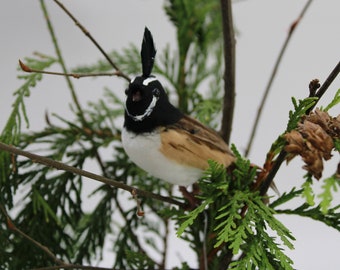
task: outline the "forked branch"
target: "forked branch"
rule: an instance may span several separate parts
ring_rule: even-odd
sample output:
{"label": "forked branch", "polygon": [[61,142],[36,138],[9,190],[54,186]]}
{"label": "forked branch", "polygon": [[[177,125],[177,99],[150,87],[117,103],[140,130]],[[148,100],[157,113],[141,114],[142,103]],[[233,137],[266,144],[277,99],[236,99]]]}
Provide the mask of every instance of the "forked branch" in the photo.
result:
{"label": "forked branch", "polygon": [[[270,171],[260,188],[260,193],[261,195],[265,195],[271,184],[272,183],[275,176],[280,168],[282,164],[285,160],[287,155],[287,153],[283,148],[274,162],[273,166]],[[325,81],[318,90],[315,95],[318,99],[317,101],[321,100],[320,99],[327,90],[331,84],[339,74],[340,72],[340,60],[335,67],[331,72]],[[316,102],[313,107],[311,107],[307,113],[314,109],[316,105]]]}
{"label": "forked branch", "polygon": [[309,0],[305,5],[300,13],[300,14],[296,20],[291,24],[289,31],[280,51],[276,61],[270,77],[266,87],[261,101],[254,121],[250,137],[245,152],[245,156],[247,157],[248,156],[252,146],[255,136],[256,132],[261,115],[268,96],[271,89],[272,84],[276,75],[282,59],[290,40],[291,40],[293,32],[295,31],[301,20],[308,9],[313,0]]}
{"label": "forked branch", "polygon": [[27,240],[35,246],[39,248],[41,250],[57,264],[61,266],[66,266],[69,264],[59,259],[45,246],[35,240],[28,235],[26,234],[18,228],[16,226],[13,222],[6,210],[4,206],[1,203],[0,205],[0,209],[3,215],[5,216],[7,224],[7,228],[12,231],[16,233]]}
{"label": "forked branch", "polygon": [[38,268],[32,270],[44,270],[65,269],[71,269],[98,270],[112,270],[112,268],[95,267],[91,266],[86,266],[67,263],[64,261],[56,257],[56,255],[47,247],[38,242],[34,239],[25,233],[16,226],[12,220],[4,206],[0,203],[0,211],[5,217],[7,225],[7,228],[15,233],[20,236],[24,238],[39,249],[45,253],[48,257],[54,261],[57,265],[53,266]]}
{"label": "forked branch", "polygon": [[119,69],[118,67],[112,60],[104,50],[99,44],[85,27],[76,19],[73,15],[60,1],[56,0],[53,1],[66,13],[81,30],[92,42],[102,54],[105,58],[116,71],[117,76],[119,76],[127,80],[128,81],[130,81],[130,78]]}
{"label": "forked branch", "polygon": [[30,159],[34,162],[45,165],[52,168],[69,172],[92,179],[114,187],[122,189],[130,192],[130,193],[134,192],[137,195],[154,199],[176,205],[183,208],[185,207],[185,204],[174,199],[157,194],[135,188],[118,181],[113,180],[103,176],[92,173],[88,171],[73,167],[65,164],[30,152],[24,151],[9,145],[0,142],[0,150],[2,150],[13,154],[22,156],[26,157]]}
{"label": "forked branch", "polygon": [[24,72],[33,73],[38,73],[51,75],[64,76],[72,77],[77,79],[85,77],[90,77],[109,76],[119,76],[120,73],[116,71],[117,72],[109,73],[69,73],[57,72],[40,70],[32,68],[31,68],[25,64],[20,60],[19,59],[19,64],[21,68]]}

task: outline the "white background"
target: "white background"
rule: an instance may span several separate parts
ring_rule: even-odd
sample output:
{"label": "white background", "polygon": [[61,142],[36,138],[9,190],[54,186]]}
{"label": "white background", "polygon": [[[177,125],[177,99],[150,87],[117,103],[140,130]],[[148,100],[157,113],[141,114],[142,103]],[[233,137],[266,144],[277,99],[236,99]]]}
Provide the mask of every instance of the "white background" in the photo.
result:
{"label": "white background", "polygon": [[[308,82],[316,77],[322,82],[338,62],[340,54],[340,0],[315,0],[295,32],[279,70],[263,114],[250,158],[253,163],[262,164],[270,145],[285,128],[288,112],[292,107],[290,97],[305,98],[308,94]],[[290,25],[297,17],[306,1],[284,0],[237,1],[233,6],[235,26],[239,32],[237,39],[237,91],[235,117],[231,141],[241,150],[245,148],[258,105],[276,58],[288,31]],[[131,43],[140,44],[144,26],[148,26],[152,32],[159,52],[168,42],[175,51],[175,33],[163,10],[163,1],[151,0],[98,1],[80,0],[63,2],[86,27],[106,51],[124,48]],[[2,1],[0,12],[0,128],[2,129],[11,110],[11,104],[14,100],[12,94],[23,82],[16,79],[18,60],[31,55],[34,50],[53,56],[54,51],[38,1],[28,0]],[[291,216],[279,216],[280,220],[291,230],[296,238],[295,249],[287,253],[294,260],[296,269],[339,269],[340,233],[325,225],[308,219]],[[29,130],[40,130],[44,125],[44,111],[57,113],[66,118],[71,115],[69,106],[70,96],[64,78],[47,76],[36,88],[32,89],[31,95],[26,101],[28,115],[31,120]],[[82,64],[94,63],[101,57],[100,53],[66,15],[51,1],[46,1],[67,66],[72,67]],[[95,100],[102,95],[103,85],[117,92],[125,90],[125,83],[122,79],[111,77],[107,78],[73,80],[83,106],[90,100]],[[282,169],[275,180],[280,192],[289,191],[293,186],[302,184],[302,175],[301,164],[297,158],[286,168]],[[188,256],[180,242],[174,241],[172,245],[173,260],[169,261],[168,266],[174,266],[173,262],[180,260],[188,260],[189,265],[196,267],[194,256],[189,251]],[[340,86],[340,78],[336,79],[319,105],[326,104]],[[100,265],[109,267],[113,262],[108,248],[105,258]],[[337,153],[325,176],[332,174],[339,157]],[[315,183],[318,189],[323,183]],[[333,110],[332,115],[340,113]]]}

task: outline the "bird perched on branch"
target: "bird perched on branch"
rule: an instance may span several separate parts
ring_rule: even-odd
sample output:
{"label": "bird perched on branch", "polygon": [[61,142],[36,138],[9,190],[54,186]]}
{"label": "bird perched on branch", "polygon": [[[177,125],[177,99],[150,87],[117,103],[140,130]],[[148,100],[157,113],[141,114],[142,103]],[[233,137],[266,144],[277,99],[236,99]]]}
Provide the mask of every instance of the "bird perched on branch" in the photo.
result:
{"label": "bird perched on branch", "polygon": [[162,85],[151,73],[154,63],[156,52],[152,36],[149,30],[145,28],[141,51],[142,75],[132,79],[126,91],[125,117],[124,126],[122,132],[122,140],[123,146],[130,159],[140,167],[155,177],[159,178],[170,183],[182,186],[186,186],[195,182],[202,176],[203,171],[208,168],[208,160],[214,160],[228,168],[235,160],[235,157],[218,133],[202,124],[196,120],[186,115],[181,112],[169,102],[168,97]]}

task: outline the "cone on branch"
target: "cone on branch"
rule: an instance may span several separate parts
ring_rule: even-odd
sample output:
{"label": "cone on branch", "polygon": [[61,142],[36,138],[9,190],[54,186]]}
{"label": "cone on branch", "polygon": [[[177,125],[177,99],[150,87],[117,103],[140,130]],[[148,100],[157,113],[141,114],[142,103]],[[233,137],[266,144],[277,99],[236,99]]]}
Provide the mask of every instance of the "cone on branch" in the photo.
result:
{"label": "cone on branch", "polygon": [[334,147],[334,140],[340,137],[340,114],[336,117],[332,117],[327,113],[317,108],[315,111],[302,118],[296,130],[294,130],[284,135],[287,143],[285,150],[288,154],[286,159],[287,163],[297,155],[300,155],[305,164],[303,168],[313,175],[316,179],[320,179],[322,177],[323,165],[323,160],[328,160],[332,157],[331,153]]}

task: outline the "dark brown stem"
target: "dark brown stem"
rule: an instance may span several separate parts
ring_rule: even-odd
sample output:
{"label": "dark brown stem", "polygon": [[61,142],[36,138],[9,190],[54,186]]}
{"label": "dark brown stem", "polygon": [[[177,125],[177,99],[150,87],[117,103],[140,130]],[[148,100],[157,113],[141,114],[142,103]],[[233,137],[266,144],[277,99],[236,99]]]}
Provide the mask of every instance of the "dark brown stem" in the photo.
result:
{"label": "dark brown stem", "polygon": [[[67,69],[63,58],[61,52],[51,21],[44,0],[40,0],[41,8],[43,12],[46,22],[55,50],[57,57],[62,69],[63,73],[67,73]],[[80,104],[73,85],[69,77],[65,76],[66,81],[69,88],[70,89],[72,98],[75,105],[83,122],[85,123],[86,122],[83,114],[83,111]]]}
{"label": "dark brown stem", "polygon": [[[274,164],[268,175],[264,181],[260,188],[260,195],[264,196],[267,192],[275,176],[286,157],[287,153],[284,149],[282,149],[274,163]],[[340,72],[340,62],[338,62],[334,69],[331,72],[325,81],[316,93],[316,97],[320,98],[316,101],[319,101],[320,99]],[[315,102],[314,106],[307,111],[307,115],[316,105],[316,103]]]}
{"label": "dark brown stem", "polygon": [[106,268],[102,267],[88,266],[74,264],[71,264],[67,265],[63,265],[46,267],[30,269],[33,270],[56,270],[60,269],[81,270],[115,270],[112,268]]}
{"label": "dark brown stem", "polygon": [[222,22],[224,45],[224,63],[225,67],[224,74],[224,91],[223,108],[223,112],[221,132],[222,138],[229,144],[231,134],[235,101],[235,38],[233,22],[232,13],[232,0],[222,0],[220,1],[222,16]]}
{"label": "dark brown stem", "polygon": [[292,23],[289,31],[281,49],[275,64],[268,82],[266,87],[261,101],[254,121],[251,133],[248,144],[245,153],[246,158],[248,156],[252,146],[258,126],[259,121],[265,104],[273,82],[276,75],[283,56],[285,52],[289,42],[290,41],[294,31],[303,17],[313,0],[309,0],[305,5],[297,19]]}
{"label": "dark brown stem", "polygon": [[318,99],[314,105],[314,106],[309,109],[306,113],[307,114],[314,109],[320,99],[337,76],[340,72],[340,60],[338,63],[329,75],[323,84],[316,92],[315,97],[319,98]]}
{"label": "dark brown stem", "polygon": [[93,37],[85,27],[75,18],[72,14],[62,3],[57,0],[54,0],[55,3],[66,13],[81,30],[92,42],[102,54],[114,69],[116,70],[117,76],[119,76],[127,80],[128,81],[130,81],[130,78],[119,69],[118,67],[111,59],[99,44]]}
{"label": "dark brown stem", "polygon": [[284,149],[282,149],[274,163],[274,164],[271,169],[263,183],[260,188],[260,195],[264,197],[273,181],[275,176],[280,168],[286,157],[287,153]]}
{"label": "dark brown stem", "polygon": [[[44,14],[48,29],[50,33],[55,50],[59,61],[63,71],[63,73],[68,74],[67,69],[59,47],[55,33],[45,4],[45,0],[40,0],[42,10]],[[74,103],[77,108],[79,116],[84,127],[91,129],[91,128],[85,118],[83,110],[81,106],[75,90],[73,85],[69,77],[65,76],[69,89],[70,89],[72,98]],[[93,147],[93,150],[98,163],[104,175],[106,174],[104,165],[101,158],[96,148],[96,144],[90,136],[88,137]],[[77,22],[75,18],[65,9],[63,5],[56,0],[56,3],[60,5],[66,13]],[[117,68],[117,72],[122,73],[118,70]]]}
{"label": "dark brown stem", "polygon": [[148,197],[179,206],[179,207],[184,208],[185,204],[178,201],[169,197],[162,196],[157,194],[135,188],[118,181],[113,180],[103,176],[99,175],[77,168],[73,167],[57,161],[35,154],[25,151],[19,149],[9,145],[0,142],[0,149],[13,154],[17,155],[24,156],[30,159],[34,162],[45,165],[52,168],[69,172],[92,179],[106,184],[118,188],[125,190],[130,192],[135,191],[137,195],[144,197]]}
{"label": "dark brown stem", "polygon": [[[122,208],[121,204],[117,203],[117,208],[120,213],[122,218],[123,218],[125,223],[127,227],[128,232],[127,232],[131,237],[131,239],[136,247],[139,251],[139,252],[143,254],[147,254],[147,253],[140,242],[140,239],[136,234],[135,230],[129,225],[130,223],[128,220],[128,218],[125,212]],[[155,261],[153,261],[154,264],[159,266],[159,270],[161,268],[157,262]]]}
{"label": "dark brown stem", "polygon": [[8,229],[9,229],[27,240],[35,246],[41,250],[57,264],[61,266],[62,267],[69,265],[69,264],[59,259],[45,246],[35,240],[15,226],[15,225],[7,212],[5,208],[1,203],[0,205],[0,209],[3,214],[6,218],[7,222],[7,225]]}
{"label": "dark brown stem", "polygon": [[163,239],[163,244],[164,248],[161,255],[162,256],[162,260],[160,266],[160,270],[164,270],[166,265],[167,254],[168,248],[166,247],[168,247],[169,229],[169,224],[170,222],[168,218],[167,217],[164,221],[165,231],[164,235],[162,241]]}
{"label": "dark brown stem", "polygon": [[25,64],[20,60],[19,59],[19,64],[21,68],[24,72],[33,73],[38,73],[51,75],[64,76],[72,77],[77,79],[85,77],[90,77],[109,76],[118,76],[118,72],[110,73],[81,73],[83,74],[75,73],[70,73],[56,72],[40,70],[31,68]]}

